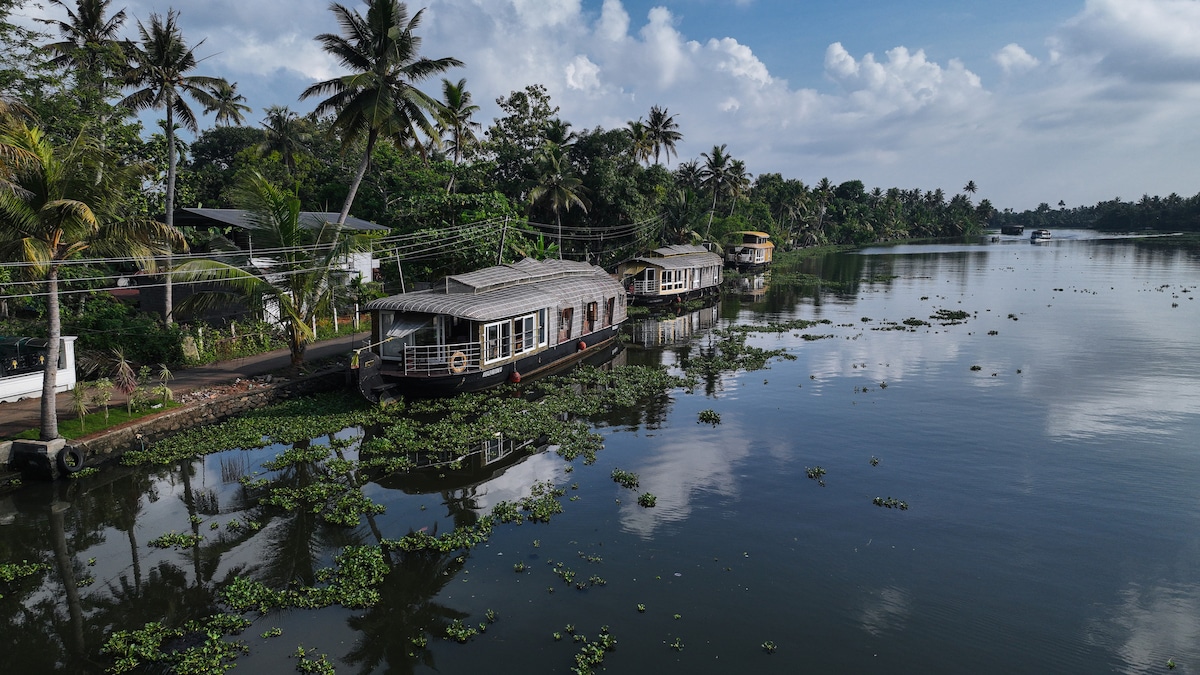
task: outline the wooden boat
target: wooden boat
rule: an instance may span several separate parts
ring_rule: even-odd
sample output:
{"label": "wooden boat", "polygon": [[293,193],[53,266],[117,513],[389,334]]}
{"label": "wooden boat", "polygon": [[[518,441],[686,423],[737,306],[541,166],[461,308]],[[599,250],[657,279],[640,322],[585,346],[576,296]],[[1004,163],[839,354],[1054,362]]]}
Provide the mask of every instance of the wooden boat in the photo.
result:
{"label": "wooden boat", "polygon": [[1044,229],[1036,229],[1031,234],[1030,242],[1047,242],[1051,240],[1051,231]]}
{"label": "wooden boat", "polygon": [[722,278],[722,257],[701,246],[691,245],[673,245],[656,249],[646,256],[633,258],[618,265],[617,276],[625,286],[632,301],[637,304],[656,304],[670,302],[680,302],[693,298],[718,294]]}
{"label": "wooden boat", "polygon": [[757,231],[743,231],[734,233],[741,236],[741,242],[727,245],[725,249],[725,267],[741,271],[762,270],[769,266],[772,261],[774,246],[768,233]]}
{"label": "wooden boat", "polygon": [[1005,235],[1022,235],[1024,231],[1024,225],[1003,225],[1001,228],[1001,233]]}
{"label": "wooden boat", "polygon": [[429,396],[479,390],[543,373],[597,353],[609,353],[626,314],[626,289],[602,269],[582,262],[526,260],[447,277],[432,288],[374,300],[364,307],[372,316],[372,343],[356,353],[355,369],[361,393],[372,402],[388,401],[400,394]]}

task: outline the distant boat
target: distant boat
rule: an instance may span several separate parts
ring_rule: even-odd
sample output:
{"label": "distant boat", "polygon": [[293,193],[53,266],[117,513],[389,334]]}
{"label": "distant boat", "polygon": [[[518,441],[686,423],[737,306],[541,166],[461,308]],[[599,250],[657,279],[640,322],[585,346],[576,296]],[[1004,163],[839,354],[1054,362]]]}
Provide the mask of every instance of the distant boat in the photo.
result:
{"label": "distant boat", "polygon": [[727,245],[725,249],[725,267],[742,271],[763,270],[771,264],[773,255],[774,245],[770,240],[769,234],[758,231],[744,231],[734,233],[741,236],[741,242]]}
{"label": "distant boat", "polygon": [[554,369],[600,353],[610,354],[621,324],[626,318],[626,290],[602,269],[583,262],[526,259],[513,263],[448,277],[431,289],[405,293],[371,301],[365,307],[372,317],[371,348],[359,349],[353,366],[362,395],[373,402],[391,400],[398,394],[441,395],[480,390]]}
{"label": "distant boat", "polygon": [[1047,242],[1051,240],[1051,231],[1044,229],[1033,230],[1030,238],[1031,242]]}
{"label": "distant boat", "polygon": [[669,302],[680,302],[693,298],[718,294],[722,278],[723,257],[701,246],[691,245],[673,245],[656,249],[646,256],[637,257],[618,264],[617,276],[626,287],[632,301],[637,304],[655,304]]}
{"label": "distant boat", "polygon": [[1001,228],[1001,234],[1008,235],[1022,235],[1024,231],[1024,226],[1020,225],[1003,225]]}

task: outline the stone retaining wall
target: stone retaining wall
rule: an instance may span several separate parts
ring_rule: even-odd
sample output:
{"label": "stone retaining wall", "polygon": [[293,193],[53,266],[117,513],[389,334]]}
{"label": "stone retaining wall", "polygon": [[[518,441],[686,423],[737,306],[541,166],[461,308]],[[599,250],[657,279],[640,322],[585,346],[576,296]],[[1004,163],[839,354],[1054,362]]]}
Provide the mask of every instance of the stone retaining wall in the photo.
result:
{"label": "stone retaining wall", "polygon": [[336,369],[318,372],[309,376],[190,404],[138,419],[102,432],[70,441],[70,445],[83,450],[89,466],[115,460],[127,450],[138,448],[193,427],[218,423],[234,416],[290,398],[347,387],[348,374],[343,365]]}

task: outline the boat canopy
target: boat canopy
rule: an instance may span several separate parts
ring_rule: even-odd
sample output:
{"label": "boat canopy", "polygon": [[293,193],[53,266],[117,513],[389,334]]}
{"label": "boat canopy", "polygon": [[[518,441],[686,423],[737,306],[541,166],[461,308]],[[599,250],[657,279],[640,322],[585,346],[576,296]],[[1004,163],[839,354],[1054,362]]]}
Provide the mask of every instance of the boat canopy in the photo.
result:
{"label": "boat canopy", "polygon": [[517,263],[492,267],[466,274],[447,277],[444,284],[437,288],[407,293],[374,300],[365,306],[368,311],[389,311],[435,315],[449,315],[477,321],[492,321],[520,315],[540,308],[581,306],[603,297],[619,297],[623,307],[625,290],[602,269],[585,263],[569,261],[539,261],[524,259]]}
{"label": "boat canopy", "polygon": [[662,258],[652,257],[643,257],[633,258],[621,264],[622,270],[627,274],[635,274],[648,267],[653,267],[670,270],[703,267],[720,266],[722,262],[721,257],[706,251],[680,254]]}

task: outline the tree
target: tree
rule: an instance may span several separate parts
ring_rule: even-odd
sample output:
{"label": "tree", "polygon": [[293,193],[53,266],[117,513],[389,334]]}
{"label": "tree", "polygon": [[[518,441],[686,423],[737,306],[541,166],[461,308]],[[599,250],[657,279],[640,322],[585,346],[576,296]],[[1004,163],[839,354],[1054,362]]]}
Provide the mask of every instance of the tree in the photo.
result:
{"label": "tree", "polygon": [[236,91],[237,84],[222,80],[214,86],[210,92],[213,98],[212,104],[205,106],[205,113],[215,113],[215,125],[220,126],[241,125],[244,121],[243,112],[250,112],[251,108],[243,103],[246,99]]}
{"label": "tree", "polygon": [[472,115],[479,111],[479,106],[472,104],[472,97],[470,92],[466,90],[466,82],[465,78],[455,83],[443,78],[443,100],[441,104],[440,119],[442,127],[449,136],[448,142],[452,155],[454,164],[458,164],[465,155],[478,141],[473,130],[481,128],[480,124],[471,120]]}
{"label": "tree", "polygon": [[628,122],[626,132],[630,139],[633,157],[635,162],[640,162],[644,161],[648,163],[651,155],[654,149],[647,126],[641,118],[637,120]]}
{"label": "tree", "polygon": [[274,306],[284,327],[294,367],[302,364],[307,344],[315,338],[311,325],[316,317],[330,309],[343,260],[351,253],[368,245],[364,237],[348,235],[336,223],[324,223],[318,230],[305,227],[300,218],[300,200],[290,191],[276,187],[259,173],[252,173],[235,196],[235,203],[246,210],[256,246],[276,253],[257,253],[254,259],[266,258],[270,263],[259,269],[249,260],[242,260],[243,267],[227,261],[197,260],[185,263],[177,269],[181,279],[188,281],[212,281],[227,285],[233,292],[205,291],[190,296],[183,306],[188,310],[206,307],[228,300],[231,295],[249,296],[258,307]]}
{"label": "tree", "polygon": [[577,206],[587,213],[588,204],[582,193],[582,182],[574,170],[561,147],[552,143],[546,143],[536,157],[537,183],[529,190],[529,200],[531,204],[546,203],[554,213],[558,232],[557,241],[559,258],[562,259],[562,239],[561,210],[570,210],[572,206]]}
{"label": "tree", "polygon": [[342,35],[327,33],[316,37],[324,49],[352,73],[310,85],[300,96],[301,100],[314,96],[328,96],[317,105],[314,116],[335,113],[333,129],[341,133],[344,147],[365,135],[366,141],[363,156],[350,185],[337,225],[344,225],[376,144],[382,138],[399,139],[414,138],[418,129],[430,138],[436,137],[436,131],[425,114],[437,112],[438,104],[412,84],[463,63],[455,58],[430,59],[418,56],[421,40],[415,34],[424,10],[419,11],[409,20],[406,4],[397,0],[367,0],[368,9],[366,17],[335,2],[330,6],[340,25]]}
{"label": "tree", "polygon": [[305,122],[296,112],[292,111],[286,106],[273,106],[266,108],[266,117],[262,121],[265,131],[265,137],[257,149],[260,156],[268,155],[273,152],[278,152],[289,172],[294,173],[296,168],[296,157],[308,151],[308,145],[312,135],[307,131]]}
{"label": "tree", "polygon": [[706,238],[709,233],[718,198],[728,191],[731,178],[730,173],[730,157],[726,151],[726,144],[718,146],[714,145],[710,153],[701,153],[706,162],[700,169],[701,186],[708,189],[712,192],[712,205],[710,209],[709,221],[705,233]]}
{"label": "tree", "polygon": [[83,109],[93,114],[107,97],[108,75],[121,72],[127,64],[128,56],[125,44],[119,39],[119,32],[127,17],[124,9],[106,18],[111,0],[77,0],[74,11],[62,0],[51,0],[52,4],[62,7],[67,13],[67,20],[38,19],[43,23],[56,27],[63,40],[43,46],[52,57],[49,63],[52,67],[68,69],[75,73],[78,93],[83,101]]}
{"label": "tree", "polygon": [[974,180],[969,180],[963,188],[963,192],[969,193],[973,195],[977,192],[977,186]]}
{"label": "tree", "polygon": [[93,164],[113,159],[98,144],[84,136],[65,147],[54,147],[39,129],[10,119],[0,129],[0,147],[5,150],[4,176],[11,188],[0,192],[0,259],[24,262],[31,274],[46,283],[48,339],[41,403],[40,439],[51,440],[58,437],[56,393],[61,325],[58,282],[60,265],[87,252],[132,258],[144,267],[153,267],[153,256],[170,250],[171,245],[183,245],[182,237],[171,227],[149,220],[122,217],[121,198],[140,176],[140,167],[114,167],[98,172]]}
{"label": "tree", "polygon": [[675,121],[673,115],[668,115],[667,109],[656,106],[652,106],[646,125],[648,138],[652,145],[655,162],[658,163],[660,151],[665,153],[668,163],[672,154],[677,154],[675,147],[676,142],[682,140],[682,135],[678,130],[678,125]]}
{"label": "tree", "polygon": [[[217,101],[210,92],[225,81],[220,78],[187,74],[198,65],[193,48],[188,48],[177,24],[178,13],[171,9],[165,18],[158,14],[151,14],[149,27],[139,21],[138,28],[141,44],[132,50],[132,65],[126,77],[128,86],[137,89],[119,103],[135,111],[151,109],[164,111],[168,164],[165,205],[165,223],[168,229],[173,227],[177,154],[175,144],[175,119],[192,132],[198,129],[196,118],[184,96],[192,98],[207,109],[215,107]],[[172,275],[168,262],[166,277],[164,320],[168,325],[173,322]]]}

